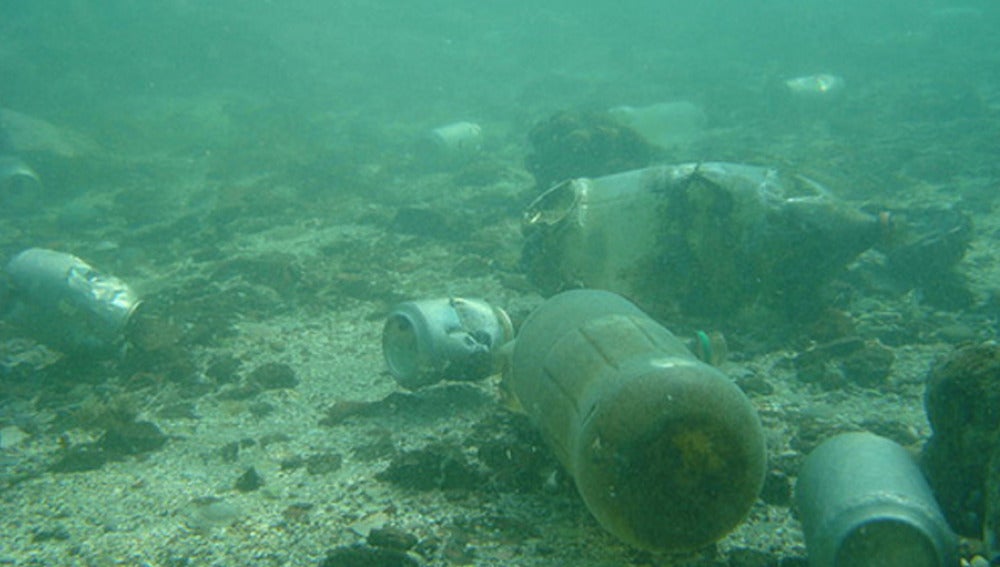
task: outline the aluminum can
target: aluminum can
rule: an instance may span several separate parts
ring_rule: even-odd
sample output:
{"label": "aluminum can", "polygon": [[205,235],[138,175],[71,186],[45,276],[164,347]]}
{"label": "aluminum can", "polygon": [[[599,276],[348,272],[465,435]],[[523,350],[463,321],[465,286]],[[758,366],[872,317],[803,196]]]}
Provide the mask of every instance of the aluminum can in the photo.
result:
{"label": "aluminum can", "polygon": [[0,155],[0,216],[20,215],[31,212],[41,203],[41,183],[37,174],[19,157],[11,155]]}
{"label": "aluminum can", "polygon": [[827,97],[835,95],[841,92],[845,86],[845,82],[843,78],[835,75],[823,73],[792,78],[785,81],[786,88],[793,94],[798,96],[813,97]]}
{"label": "aluminum can", "polygon": [[513,328],[508,315],[502,310],[480,300],[459,298],[439,298],[399,303],[390,311],[383,330],[382,341],[384,357],[391,373],[398,383],[408,389],[418,389],[444,380],[463,381],[479,380],[495,373],[498,368],[498,349],[513,338]]}
{"label": "aluminum can", "polygon": [[14,304],[10,310],[9,318],[41,343],[66,353],[99,356],[120,352],[126,341],[126,328],[141,302],[136,293],[121,279],[98,270],[83,260],[70,254],[41,248],[30,248],[16,255],[7,265],[5,271],[12,289],[11,296]]}
{"label": "aluminum can", "polygon": [[809,455],[800,472],[795,491],[795,498],[803,528],[811,567],[952,567],[958,565],[957,539],[948,526],[918,466],[905,449],[892,441],[869,433],[846,433],[825,441]]}
{"label": "aluminum can", "polygon": [[687,146],[698,139],[703,133],[707,120],[706,114],[699,106],[687,101],[672,101],[659,103],[641,107],[623,105],[609,109],[609,115],[617,122],[634,130],[648,142],[665,149],[674,149]]}
{"label": "aluminum can", "polygon": [[472,122],[460,121],[435,128],[429,132],[428,137],[441,154],[452,155],[467,155],[480,151],[482,140],[482,129],[480,125]]}

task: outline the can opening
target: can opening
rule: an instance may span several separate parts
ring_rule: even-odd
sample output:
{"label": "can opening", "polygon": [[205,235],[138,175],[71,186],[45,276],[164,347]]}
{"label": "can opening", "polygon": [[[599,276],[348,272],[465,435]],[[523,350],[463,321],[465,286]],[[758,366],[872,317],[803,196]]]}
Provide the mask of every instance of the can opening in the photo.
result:
{"label": "can opening", "polygon": [[926,534],[910,523],[894,518],[881,518],[863,524],[854,529],[845,537],[834,562],[836,567],[936,567],[941,565],[939,555],[933,543]]}
{"label": "can opening", "polygon": [[41,187],[40,180],[34,172],[26,168],[10,170],[5,169],[0,157],[0,207],[3,211],[0,215],[22,214],[37,209],[42,202]]}
{"label": "can opening", "polygon": [[403,314],[395,313],[387,319],[383,333],[383,350],[385,359],[392,374],[398,379],[405,380],[416,377],[419,372],[420,364],[419,347],[416,329],[412,320]]}
{"label": "can opening", "polygon": [[559,224],[577,209],[580,203],[582,187],[585,182],[580,180],[566,180],[554,186],[535,199],[527,208],[523,217],[523,227],[532,227],[537,225],[550,226]]}

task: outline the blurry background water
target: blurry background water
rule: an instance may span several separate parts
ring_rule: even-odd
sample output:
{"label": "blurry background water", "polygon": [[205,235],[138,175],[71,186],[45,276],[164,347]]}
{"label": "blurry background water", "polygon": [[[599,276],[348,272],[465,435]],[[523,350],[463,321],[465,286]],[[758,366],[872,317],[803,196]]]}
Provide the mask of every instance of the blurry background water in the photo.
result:
{"label": "blurry background water", "polygon": [[[109,145],[129,148],[238,143],[230,137],[260,135],[264,125],[284,125],[284,135],[315,146],[345,143],[348,130],[388,129],[393,124],[433,124],[465,117],[507,124],[519,133],[551,110],[584,105],[601,108],[683,98],[705,106],[716,125],[778,127],[789,120],[774,98],[783,79],[825,71],[844,76],[854,95],[840,124],[861,138],[885,121],[922,121],[974,116],[998,104],[997,37],[991,32],[998,8],[988,1],[798,1],[626,2],[473,2],[434,0],[368,2],[356,0],[228,1],[43,0],[5,3],[2,32],[0,102],[3,106],[90,131]],[[269,148],[285,141],[272,132],[273,139],[254,141]]]}

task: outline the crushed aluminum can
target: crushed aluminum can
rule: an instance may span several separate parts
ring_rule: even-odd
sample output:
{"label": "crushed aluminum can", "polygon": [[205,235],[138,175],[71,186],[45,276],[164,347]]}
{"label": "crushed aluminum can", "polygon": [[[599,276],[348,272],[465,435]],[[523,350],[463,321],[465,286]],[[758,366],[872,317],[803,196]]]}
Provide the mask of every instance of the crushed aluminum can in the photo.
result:
{"label": "crushed aluminum can", "polygon": [[845,82],[843,78],[832,74],[816,74],[788,79],[784,83],[788,90],[794,94],[802,96],[829,96],[840,92],[845,87]]}
{"label": "crushed aluminum can", "polygon": [[742,316],[751,320],[760,307],[782,314],[788,321],[806,319],[825,308],[816,291],[862,252],[877,243],[881,233],[877,217],[842,205],[821,185],[801,176],[782,176],[774,169],[740,164],[715,162],[657,166],[594,179],[583,178],[566,181],[541,194],[523,213],[525,241],[521,258],[529,279],[546,295],[578,287],[604,289],[625,295],[653,316],[665,320],[684,315],[700,318],[698,324],[731,325]]}
{"label": "crushed aluminum can", "polygon": [[32,338],[63,353],[96,357],[120,354],[126,342],[126,331],[131,318],[141,303],[139,297],[124,281],[96,269],[78,257],[69,254],[42,248],[32,248],[19,253],[7,264],[5,272],[9,281],[11,306],[7,310],[9,320],[26,331]]}
{"label": "crushed aluminum can", "polygon": [[510,319],[504,311],[479,300],[456,298],[441,298],[400,303],[392,308],[384,326],[382,338],[383,353],[390,371],[398,383],[408,389],[416,389],[436,383],[442,380],[471,381],[484,378],[498,371],[498,349],[513,338],[513,329]]}

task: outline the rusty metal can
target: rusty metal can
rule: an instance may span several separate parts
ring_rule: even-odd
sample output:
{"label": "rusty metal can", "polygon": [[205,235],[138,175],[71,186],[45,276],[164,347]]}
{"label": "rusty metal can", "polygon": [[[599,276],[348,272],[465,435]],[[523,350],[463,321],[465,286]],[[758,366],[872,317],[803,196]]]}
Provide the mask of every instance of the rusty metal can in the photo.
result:
{"label": "rusty metal can", "polygon": [[23,251],[10,260],[5,269],[11,290],[12,306],[7,317],[41,343],[66,353],[94,356],[112,355],[120,352],[126,341],[126,330],[130,320],[142,302],[135,291],[119,278],[96,269],[82,259],[70,254],[42,248],[31,248]]}

